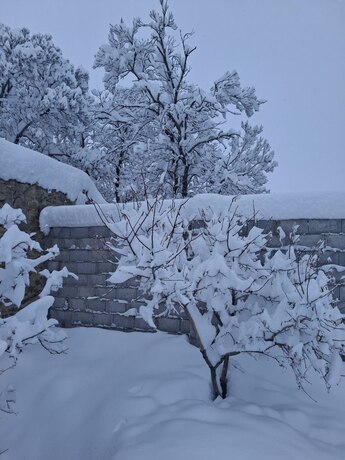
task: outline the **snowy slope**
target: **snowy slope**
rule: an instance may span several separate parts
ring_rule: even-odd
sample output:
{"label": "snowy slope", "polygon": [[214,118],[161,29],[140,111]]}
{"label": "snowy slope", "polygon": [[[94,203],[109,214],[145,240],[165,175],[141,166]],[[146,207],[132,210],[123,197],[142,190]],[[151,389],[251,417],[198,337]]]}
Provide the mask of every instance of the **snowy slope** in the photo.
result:
{"label": "snowy slope", "polygon": [[[300,194],[293,193],[275,194],[247,195],[238,197],[232,205],[232,211],[238,206],[238,214],[247,217],[252,217],[255,209],[257,219],[275,219],[279,220],[290,219],[328,219],[345,218],[345,193],[331,192],[312,192]],[[43,210],[40,217],[40,223],[42,231],[48,232],[49,228],[61,226],[68,227],[84,227],[102,225],[102,221],[96,209],[91,205],[68,207],[70,206],[48,207]],[[219,212],[227,211],[234,197],[211,194],[201,194],[195,196],[187,201],[182,211],[185,216],[199,218],[201,210],[208,214],[210,209]],[[100,207],[103,213],[111,219],[118,220],[118,208],[112,204],[107,204]],[[126,210],[130,210],[132,205],[128,203]],[[176,200],[177,204],[182,200]],[[167,206],[170,201],[166,200]]]}
{"label": "snowy slope", "polygon": [[165,334],[126,333],[93,329],[69,329],[68,351],[67,355],[51,356],[38,345],[25,348],[15,369],[0,376],[0,389],[10,382],[17,390],[17,415],[0,414],[0,450],[8,449],[0,458],[4,460],[164,460],[344,460],[345,450],[344,422],[345,418],[345,380],[328,395],[318,377],[314,376],[308,389],[315,402],[297,388],[292,373],[282,371],[275,363],[262,359],[256,361],[246,357],[235,361],[242,370],[231,366],[229,374],[231,381],[229,399],[214,402],[210,400],[209,375],[198,350],[187,343],[184,337]]}
{"label": "snowy slope", "polygon": [[12,179],[22,183],[37,184],[46,189],[64,192],[72,201],[76,200],[79,205],[85,203],[87,199],[84,191],[87,191],[89,196],[98,203],[105,203],[105,201],[88,175],[82,171],[69,165],[63,163],[40,153],[9,142],[0,137],[0,179],[8,180]]}

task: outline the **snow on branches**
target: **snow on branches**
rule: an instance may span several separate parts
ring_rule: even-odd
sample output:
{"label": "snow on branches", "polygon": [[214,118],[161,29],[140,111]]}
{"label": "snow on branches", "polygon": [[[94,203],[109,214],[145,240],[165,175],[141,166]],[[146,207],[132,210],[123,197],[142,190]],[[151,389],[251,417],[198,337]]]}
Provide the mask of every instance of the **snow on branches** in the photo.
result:
{"label": "snow on branches", "polygon": [[63,58],[61,50],[54,44],[50,35],[44,34],[31,34],[27,28],[13,29],[0,23],[0,136],[10,141],[59,158],[65,159],[72,155],[80,146],[85,129],[89,122],[89,112],[90,96],[88,92],[88,74],[81,68],[76,69],[67,59]]}
{"label": "snow on branches", "polygon": [[[261,138],[262,127],[251,127],[246,123],[242,125],[242,132],[229,126],[230,115],[242,115],[247,119],[257,112],[264,101],[257,98],[254,87],[241,87],[239,75],[236,71],[226,73],[216,81],[210,91],[205,91],[188,79],[190,68],[190,57],[196,48],[188,44],[192,34],[177,32],[177,26],[166,0],[160,0],[160,11],[151,11],[149,22],[135,18],[130,26],[121,21],[119,25],[111,25],[107,44],[100,47],[95,59],[95,67],[103,67],[105,71],[104,82],[110,103],[105,113],[102,107],[99,108],[99,119],[106,132],[116,140],[115,132],[121,132],[123,136],[117,151],[121,153],[131,143],[132,154],[120,162],[120,170],[129,177],[117,185],[117,195],[125,187],[138,180],[137,170],[145,172],[146,180],[145,186],[151,195],[157,190],[159,176],[165,171],[165,192],[167,196],[184,197],[204,191],[229,194],[236,193],[256,193],[265,191],[266,175],[274,169],[273,153],[267,141]],[[119,85],[122,80],[129,84],[129,77],[132,83],[124,88]]]}
{"label": "snow on branches", "polygon": [[[75,276],[64,267],[62,270],[50,272],[46,269],[39,273],[48,279],[38,299],[21,309],[11,317],[0,320],[0,358],[6,351],[9,357],[14,360],[12,364],[0,370],[0,374],[14,365],[20,352],[25,344],[38,342],[51,353],[58,353],[62,351],[61,343],[65,338],[65,333],[55,328],[56,320],[47,318],[49,308],[54,304],[54,299],[49,293],[55,291],[61,287],[63,278],[70,275]],[[44,254],[35,258],[29,257],[28,251],[33,250],[39,253],[43,251],[39,243],[33,240],[30,235],[18,228],[18,224],[26,220],[24,215],[20,209],[13,209],[6,203],[0,210],[0,224],[5,230],[0,239],[0,302],[4,307],[15,306],[20,308],[25,294],[25,289],[30,283],[29,274],[35,272],[35,268],[42,263],[56,257],[59,253],[57,245],[49,249]],[[0,394],[0,411],[2,406]]]}
{"label": "snow on branches", "polygon": [[[47,253],[33,259],[28,257],[28,250],[34,250],[40,253],[42,250],[40,244],[32,239],[33,234],[29,234],[19,229],[17,224],[26,221],[25,217],[21,210],[12,209],[7,203],[0,210],[0,225],[6,229],[0,240],[0,263],[4,266],[0,268],[0,301],[6,306],[14,305],[20,307],[25,294],[25,289],[30,283],[29,277],[30,273],[35,272],[35,267],[47,261],[55,258],[60,253],[56,244],[45,252]],[[48,295],[51,291],[55,291],[62,286],[62,278],[71,275],[65,267],[61,270],[50,273],[47,269],[40,272],[47,280],[46,284],[40,296],[41,297]]]}
{"label": "snow on branches", "polygon": [[313,369],[321,375],[327,387],[338,381],[341,362],[340,354],[345,352],[345,330],[342,322],[344,318],[336,306],[329,283],[330,276],[326,269],[318,268],[317,255],[301,254],[295,251],[296,235],[291,238],[291,244],[287,250],[268,249],[266,244],[271,235],[265,234],[250,221],[242,221],[233,205],[219,214],[210,212],[208,217],[201,215],[199,220],[189,220],[182,211],[184,204],[169,204],[158,198],[138,205],[136,209],[119,208],[120,221],[107,224],[114,234],[114,243],[110,247],[117,253],[119,260],[118,267],[108,281],[115,284],[138,278],[143,298],[140,314],[151,326],[155,328],[155,316],[167,314],[174,315],[184,312],[188,316],[195,331],[200,350],[210,370],[214,397],[227,397],[227,375],[230,358],[241,353],[247,353],[251,355],[264,354],[276,360],[279,365],[292,368],[298,385],[303,388],[309,370]]}

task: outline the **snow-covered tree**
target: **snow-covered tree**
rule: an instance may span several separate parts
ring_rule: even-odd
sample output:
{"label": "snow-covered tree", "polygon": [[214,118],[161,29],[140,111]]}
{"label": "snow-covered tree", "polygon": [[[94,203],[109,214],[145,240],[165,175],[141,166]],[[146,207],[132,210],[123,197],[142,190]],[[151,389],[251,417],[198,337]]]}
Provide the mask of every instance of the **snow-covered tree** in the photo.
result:
{"label": "snow-covered tree", "polygon": [[345,318],[338,309],[332,294],[330,267],[319,267],[318,254],[304,255],[295,251],[295,245],[298,239],[295,234],[291,234],[291,244],[286,250],[268,249],[266,243],[270,235],[266,235],[249,221],[241,221],[233,207],[218,214],[209,210],[197,220],[191,220],[184,210],[184,203],[171,205],[158,199],[140,204],[137,208],[119,207],[119,221],[106,223],[114,235],[114,242],[109,246],[116,252],[119,259],[118,267],[108,281],[115,284],[136,280],[143,298],[139,313],[155,329],[155,316],[185,313],[191,321],[202,355],[210,370],[214,397],[226,397],[228,391],[227,378],[230,358],[243,353],[254,355],[264,354],[272,358],[280,365],[292,368],[298,385],[303,388],[309,370],[313,369],[319,373],[328,387],[337,382],[342,361],[340,355],[345,353],[345,328],[342,322]]}
{"label": "snow-covered tree", "polygon": [[88,73],[81,68],[75,69],[71,63],[63,57],[60,49],[54,44],[51,36],[44,34],[30,34],[29,29],[13,29],[0,23],[0,136],[12,142],[17,143],[66,161],[85,145],[85,131],[90,122],[89,106],[91,101],[88,91]]}
{"label": "snow-covered tree", "polygon": [[[135,147],[128,163],[128,170],[133,170],[132,165],[138,164],[144,174],[151,194],[157,188],[160,175],[165,172],[165,191],[167,195],[184,197],[201,191],[215,191],[221,193],[265,192],[266,175],[274,169],[273,153],[267,141],[261,138],[262,127],[250,127],[246,120],[256,112],[264,101],[257,98],[253,87],[242,87],[237,71],[227,72],[215,82],[210,91],[205,91],[189,81],[190,57],[196,48],[189,44],[190,34],[177,33],[177,26],[165,0],[160,0],[161,12],[151,11],[149,23],[135,18],[129,27],[122,20],[120,24],[110,26],[109,43],[100,47],[95,60],[95,67],[103,67],[105,71],[104,82],[106,90],[114,96],[112,106],[108,112],[107,123],[122,123],[130,127],[127,132],[136,132]],[[229,128],[229,117],[234,114],[244,116],[242,131]],[[121,89],[120,81],[124,83],[126,90]]]}
{"label": "snow-covered tree", "polygon": [[[27,343],[39,342],[45,348],[54,354],[62,351],[61,344],[65,337],[64,332],[55,328],[56,320],[47,318],[49,308],[54,304],[54,299],[49,293],[62,287],[63,278],[72,275],[65,266],[62,270],[50,272],[45,269],[39,273],[47,279],[45,286],[37,299],[21,309],[12,316],[4,319],[0,318],[0,374],[14,366],[17,360],[18,354]],[[0,304],[5,308],[13,305],[19,309],[24,298],[25,290],[30,281],[29,276],[40,264],[57,256],[59,251],[56,245],[48,250],[42,255],[35,258],[28,255],[29,251],[42,252],[39,243],[33,240],[32,236],[20,230],[17,225],[27,220],[20,209],[13,209],[6,203],[0,210],[0,228],[4,228],[4,232],[0,239]],[[11,411],[12,391],[5,391],[0,394],[0,410]],[[12,360],[10,365],[4,358],[5,353]]]}
{"label": "snow-covered tree", "polygon": [[115,94],[105,91],[92,91],[95,99],[92,109],[93,118],[92,145],[92,149],[95,153],[95,165],[97,165],[93,172],[92,176],[97,178],[97,183],[103,195],[110,199],[115,198],[116,202],[126,201],[135,181],[136,183],[141,174],[140,168],[135,151],[135,147],[138,141],[143,138],[143,132],[144,123],[140,129],[129,110],[128,113],[119,113],[114,110],[117,106],[117,101],[127,99],[128,105],[136,104],[138,101],[133,91],[130,91],[123,88],[118,88]]}

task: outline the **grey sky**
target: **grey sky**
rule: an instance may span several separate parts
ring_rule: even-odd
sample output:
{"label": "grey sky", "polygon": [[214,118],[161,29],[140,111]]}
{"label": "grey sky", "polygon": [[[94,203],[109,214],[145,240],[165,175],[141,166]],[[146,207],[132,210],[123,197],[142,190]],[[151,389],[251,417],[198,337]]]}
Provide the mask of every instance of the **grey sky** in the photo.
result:
{"label": "grey sky", "polygon": [[[170,0],[170,5],[179,27],[185,31],[194,30],[193,42],[198,48],[193,57],[191,78],[205,88],[209,88],[214,80],[228,70],[237,69],[244,85],[255,85],[259,97],[268,101],[254,119],[255,123],[264,124],[264,134],[274,148],[279,165],[270,178],[269,185],[272,191],[345,190],[345,0]],[[90,71],[92,87],[101,86],[102,71],[92,71],[93,57],[99,46],[106,42],[109,23],[118,23],[121,17],[128,21],[134,16],[146,18],[148,11],[158,6],[158,0],[0,0],[0,21],[13,27],[27,26],[32,32],[49,32],[66,55],[75,65],[81,64]]]}

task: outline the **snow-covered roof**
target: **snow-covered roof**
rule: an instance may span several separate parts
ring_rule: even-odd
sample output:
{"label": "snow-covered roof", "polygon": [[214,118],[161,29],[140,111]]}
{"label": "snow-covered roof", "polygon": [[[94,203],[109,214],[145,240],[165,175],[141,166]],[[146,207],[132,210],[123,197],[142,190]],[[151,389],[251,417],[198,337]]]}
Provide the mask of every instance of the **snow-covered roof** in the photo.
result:
{"label": "snow-covered roof", "polygon": [[9,142],[0,137],[0,179],[7,180],[15,180],[22,183],[36,184],[48,190],[56,190],[65,193],[71,201],[75,201],[79,204],[83,204],[88,200],[84,192],[87,191],[89,197],[98,203],[107,203],[104,199],[89,176],[84,172],[76,168],[56,160],[38,152],[29,149]]}
{"label": "snow-covered roof", "polygon": [[[311,192],[309,193],[297,193],[246,195],[235,198],[231,196],[224,196],[213,194],[203,194],[197,195],[187,201],[183,208],[182,213],[189,217],[199,218],[202,210],[207,214],[211,209],[217,212],[226,212],[234,199],[232,206],[232,213],[237,206],[237,213],[245,217],[252,217],[255,209],[256,219],[273,219],[277,220],[306,219],[332,219],[345,218],[345,193],[331,192]],[[104,224],[99,216],[99,211],[109,218],[117,220],[119,215],[117,206],[113,204],[100,205],[98,210],[92,205],[48,207],[42,210],[40,218],[41,230],[47,233],[51,227],[79,227],[100,226]],[[129,202],[126,206],[129,211],[131,206]],[[165,201],[168,205],[170,200]]]}

